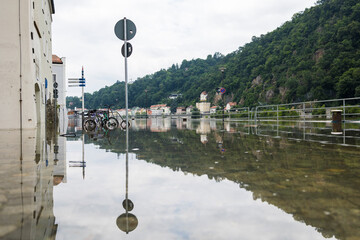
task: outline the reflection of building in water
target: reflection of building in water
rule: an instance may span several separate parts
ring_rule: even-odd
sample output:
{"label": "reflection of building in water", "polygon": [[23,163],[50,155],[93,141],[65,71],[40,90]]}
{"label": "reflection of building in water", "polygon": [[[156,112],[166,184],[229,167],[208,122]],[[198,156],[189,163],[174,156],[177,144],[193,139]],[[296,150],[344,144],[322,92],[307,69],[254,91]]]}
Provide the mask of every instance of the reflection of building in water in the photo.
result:
{"label": "reflection of building in water", "polygon": [[148,119],[148,124],[150,125],[149,127],[151,132],[166,132],[170,130],[171,126],[171,119],[169,118],[150,118],[152,119]]}
{"label": "reflection of building in water", "polygon": [[222,149],[223,145],[223,137],[219,134],[216,132],[214,132],[215,141],[216,141],[218,148]]}
{"label": "reflection of building in water", "polygon": [[186,129],[190,129],[189,130],[193,129],[193,121],[191,121],[191,117],[187,117],[187,120],[185,124],[186,125]]}
{"label": "reflection of building in water", "polygon": [[62,182],[65,183],[67,182],[66,167],[67,166],[66,159],[66,138],[64,137],[59,137],[57,141],[57,145],[54,145],[54,169],[53,173],[54,179],[54,185],[57,185]]}
{"label": "reflection of building in water", "polygon": [[55,239],[57,228],[53,211],[53,197],[54,145],[46,143],[44,133],[40,133],[35,130],[17,131],[2,131],[0,138],[0,161],[2,165],[0,179],[1,183],[0,188],[0,239]]}
{"label": "reflection of building in water", "polygon": [[211,130],[216,130],[217,128],[216,124],[216,120],[211,119],[210,122],[210,126]]}
{"label": "reflection of building in water", "polygon": [[201,118],[200,123],[197,129],[196,128],[196,133],[201,134],[209,134],[211,132],[210,125],[210,121],[208,120],[202,119]]}
{"label": "reflection of building in water", "polygon": [[147,128],[147,121],[150,121],[146,119],[137,119],[132,121],[131,122],[131,129],[134,130],[143,130]]}
{"label": "reflection of building in water", "polygon": [[179,117],[177,118],[176,119],[176,128],[180,130],[182,129],[186,129],[187,127],[187,121],[188,121],[190,120],[186,117]]}
{"label": "reflection of building in water", "polygon": [[227,132],[232,132],[232,133],[236,132],[236,131],[232,124],[230,123],[232,122],[224,122],[224,130]]}
{"label": "reflection of building in water", "polygon": [[203,134],[201,134],[200,137],[200,141],[204,144],[206,144],[208,141],[207,135]]}
{"label": "reflection of building in water", "polygon": [[200,122],[200,123],[197,128],[196,131],[197,134],[200,134],[200,141],[204,144],[206,144],[208,141],[207,134],[210,134],[211,132],[210,125],[210,121],[205,119],[201,119]]}
{"label": "reflection of building in water", "polygon": [[136,130],[141,130],[148,129],[152,132],[166,132],[170,130],[171,126],[171,118],[159,118],[137,119],[132,121],[131,124],[131,129]]}

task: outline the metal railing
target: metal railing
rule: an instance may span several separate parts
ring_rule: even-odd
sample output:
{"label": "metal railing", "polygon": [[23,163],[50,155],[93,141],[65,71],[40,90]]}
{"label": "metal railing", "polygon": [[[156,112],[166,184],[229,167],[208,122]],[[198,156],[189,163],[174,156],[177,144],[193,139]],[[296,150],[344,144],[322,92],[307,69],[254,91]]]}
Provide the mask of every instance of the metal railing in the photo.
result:
{"label": "metal railing", "polygon": [[[256,125],[260,121],[318,121],[331,120],[332,117],[331,110],[341,110],[342,121],[349,120],[353,120],[360,121],[360,97],[355,98],[350,98],[310,101],[284,104],[260,105],[251,109],[248,107],[238,108],[234,108],[227,110],[218,109],[214,111],[207,112],[193,111],[191,113],[175,114],[147,115],[148,118],[153,117],[170,117],[174,118],[178,117],[185,118],[183,117],[200,118],[211,118],[225,121],[254,121]],[[139,116],[135,116],[134,117],[139,118]]]}
{"label": "metal railing", "polygon": [[342,120],[352,119],[359,120],[360,112],[360,97],[355,98],[351,98],[337,99],[314,101],[303,102],[284,104],[256,106],[254,113],[254,121],[256,122],[262,120],[291,121],[298,120],[302,121],[311,120],[324,120],[331,119],[331,110],[342,110]]}

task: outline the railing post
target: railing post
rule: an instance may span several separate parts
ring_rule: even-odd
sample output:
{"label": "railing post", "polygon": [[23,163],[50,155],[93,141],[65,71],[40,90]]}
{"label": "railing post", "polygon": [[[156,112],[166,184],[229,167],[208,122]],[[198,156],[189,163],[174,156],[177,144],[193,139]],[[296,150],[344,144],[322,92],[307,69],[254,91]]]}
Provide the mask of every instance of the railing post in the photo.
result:
{"label": "railing post", "polygon": [[255,125],[257,125],[257,106],[255,109],[254,119],[255,117]]}
{"label": "railing post", "polygon": [[250,124],[250,109],[251,108],[247,107],[248,115],[248,124]]}
{"label": "railing post", "polygon": [[303,101],[303,120],[305,123],[305,103]]}
{"label": "railing post", "polygon": [[346,117],[346,106],[345,101],[347,100],[343,99],[343,110],[344,114],[342,115],[344,115],[343,119],[345,120],[343,120],[345,123]]}

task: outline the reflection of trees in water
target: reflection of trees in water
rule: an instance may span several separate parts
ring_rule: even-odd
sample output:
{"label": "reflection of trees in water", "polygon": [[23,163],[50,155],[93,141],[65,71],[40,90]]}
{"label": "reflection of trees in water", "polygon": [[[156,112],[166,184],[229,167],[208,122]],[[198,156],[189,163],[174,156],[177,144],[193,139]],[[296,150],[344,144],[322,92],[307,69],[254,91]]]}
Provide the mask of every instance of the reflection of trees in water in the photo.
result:
{"label": "reflection of trees in water", "polygon": [[[174,170],[201,176],[206,175],[211,179],[218,181],[226,179],[239,183],[240,187],[252,192],[254,199],[260,199],[276,206],[293,215],[294,219],[316,227],[325,236],[335,236],[340,239],[345,239],[356,236],[360,236],[360,203],[360,161],[360,154],[358,149],[331,145],[324,146],[319,143],[299,142],[285,139],[278,139],[249,135],[212,133],[208,135],[208,142],[205,146],[199,140],[199,136],[193,131],[180,131],[172,130],[165,133],[150,133],[146,131],[131,132],[129,149],[138,148],[136,152],[138,158],[161,166],[168,167]],[[126,150],[120,140],[124,137],[119,137],[117,141],[111,145],[101,145],[100,147],[122,154]],[[221,140],[226,148],[226,152],[222,154],[216,144]]]}

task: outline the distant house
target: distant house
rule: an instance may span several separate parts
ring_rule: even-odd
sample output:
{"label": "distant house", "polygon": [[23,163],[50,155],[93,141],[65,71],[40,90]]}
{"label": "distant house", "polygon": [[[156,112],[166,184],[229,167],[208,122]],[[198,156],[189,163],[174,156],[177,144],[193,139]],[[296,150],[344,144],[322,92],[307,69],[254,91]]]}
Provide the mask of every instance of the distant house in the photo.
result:
{"label": "distant house", "polygon": [[230,102],[226,104],[225,110],[228,111],[229,111],[237,105],[237,103],[235,102]]}
{"label": "distant house", "polygon": [[215,114],[216,112],[217,106],[212,106],[210,109],[210,114]]}
{"label": "distant house", "polygon": [[190,115],[194,108],[192,105],[186,108],[186,114],[189,115]]}
{"label": "distant house", "polygon": [[207,99],[208,95],[206,91],[203,91],[200,95],[200,102],[197,102],[196,104],[196,108],[198,108],[201,114],[208,114],[210,111],[210,107],[211,103],[206,101],[208,100]]}
{"label": "distant house", "polygon": [[202,102],[206,102],[207,100],[208,95],[206,91],[203,91],[200,95],[200,101]]}
{"label": "distant house", "polygon": [[139,110],[135,113],[141,115],[145,115],[146,113],[146,109],[145,108],[142,108],[138,109]]}
{"label": "distant house", "polygon": [[[116,110],[122,117],[126,116],[126,109],[119,109],[117,110]],[[130,109],[128,109],[128,116],[131,116],[132,114],[132,110]],[[108,109],[104,109],[105,111]]]}
{"label": "distant house", "polygon": [[166,104],[160,104],[156,105],[152,105],[150,108],[151,112],[151,115],[155,115],[153,116],[160,115],[170,115],[171,111],[170,112],[170,107],[166,106]]}
{"label": "distant house", "polygon": [[201,102],[199,103],[200,102],[196,103],[196,106],[199,110],[201,114],[208,114],[210,111],[210,107],[211,103],[209,102]]}
{"label": "distant house", "polygon": [[181,115],[181,114],[185,114],[186,112],[186,111],[185,107],[178,107],[176,110],[176,114]]}
{"label": "distant house", "polygon": [[168,106],[166,106],[162,108],[164,112],[164,115],[170,115],[171,113],[171,108]]}
{"label": "distant house", "polygon": [[131,109],[132,113],[132,116],[141,115],[146,115],[146,110],[145,108],[135,107]]}
{"label": "distant house", "polygon": [[182,94],[172,93],[169,97],[169,99],[175,99],[182,96]]}

